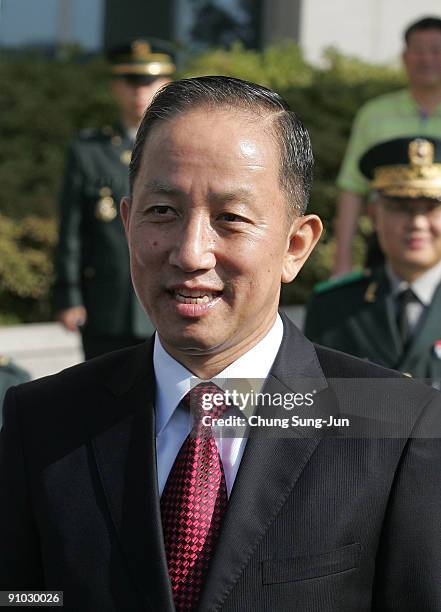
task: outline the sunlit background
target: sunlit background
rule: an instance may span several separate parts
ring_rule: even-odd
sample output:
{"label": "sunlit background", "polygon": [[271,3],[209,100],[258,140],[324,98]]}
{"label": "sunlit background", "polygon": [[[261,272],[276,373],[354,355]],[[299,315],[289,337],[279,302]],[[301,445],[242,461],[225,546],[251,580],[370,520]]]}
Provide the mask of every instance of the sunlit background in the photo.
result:
{"label": "sunlit background", "polygon": [[[220,72],[256,81],[278,90],[301,116],[310,131],[316,159],[315,183],[310,208],[322,216],[327,230],[321,244],[297,281],[283,291],[283,302],[296,321],[301,321],[302,307],[313,285],[329,276],[334,245],[332,223],[336,197],[335,180],[356,110],[368,99],[406,85],[400,62],[405,26],[421,17],[441,14],[440,0],[222,0],[161,0],[0,0],[0,169],[0,353],[13,357],[36,376],[57,370],[80,359],[78,338],[54,323],[50,297],[53,276],[52,257],[57,237],[57,201],[67,145],[79,130],[111,123],[115,118],[104,54],[113,46],[141,37],[160,42],[176,59],[179,77]],[[364,245],[359,235],[354,242],[355,258],[362,262]],[[369,232],[368,220],[361,218],[360,233]]]}

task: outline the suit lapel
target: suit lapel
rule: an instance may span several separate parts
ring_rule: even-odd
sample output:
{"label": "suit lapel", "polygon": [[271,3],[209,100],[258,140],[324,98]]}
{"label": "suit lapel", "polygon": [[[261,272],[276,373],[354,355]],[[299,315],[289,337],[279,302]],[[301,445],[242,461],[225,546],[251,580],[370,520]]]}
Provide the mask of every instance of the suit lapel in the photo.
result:
{"label": "suit lapel", "polygon": [[168,574],[163,540],[157,483],[155,438],[154,393],[155,386],[150,346],[146,344],[132,351],[134,358],[125,362],[124,367],[106,383],[113,396],[105,401],[113,401],[120,409],[121,419],[94,437],[92,446],[105,495],[113,522],[136,586],[151,610],[174,611],[174,606]]}
{"label": "suit lapel", "polygon": [[[254,435],[248,440],[224,518],[220,536],[203,591],[199,608],[205,611],[217,608],[229,594],[250,557],[289,495],[320,440],[325,433],[325,429],[317,429],[308,437],[293,436],[292,431],[288,430],[287,437],[273,437]],[[309,388],[314,388],[323,400],[315,402],[313,407],[308,409],[308,416],[324,416],[328,410],[328,402],[324,400],[327,385],[313,346],[284,316],[284,339],[263,391],[283,394],[299,390],[298,385],[301,380],[305,386],[305,378],[310,379]],[[273,410],[271,416],[287,417],[292,415],[282,408]],[[259,409],[258,413],[265,417],[270,411]],[[301,415],[300,411],[296,408],[295,413]]]}

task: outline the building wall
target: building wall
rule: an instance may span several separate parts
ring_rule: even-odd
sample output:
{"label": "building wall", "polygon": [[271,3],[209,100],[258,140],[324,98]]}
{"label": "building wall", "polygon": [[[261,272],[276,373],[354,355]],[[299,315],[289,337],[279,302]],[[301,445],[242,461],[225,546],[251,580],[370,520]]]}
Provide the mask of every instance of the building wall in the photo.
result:
{"label": "building wall", "polygon": [[327,47],[332,46],[347,54],[353,55],[375,63],[398,62],[402,49],[402,33],[409,23],[425,16],[441,16],[441,0],[301,0],[299,40],[307,58],[316,64],[321,61],[323,50]]}
{"label": "building wall", "polygon": [[51,46],[61,43],[75,42],[81,44],[86,50],[98,50],[101,46],[104,0],[0,0],[0,47],[18,47],[28,45],[46,45]]}

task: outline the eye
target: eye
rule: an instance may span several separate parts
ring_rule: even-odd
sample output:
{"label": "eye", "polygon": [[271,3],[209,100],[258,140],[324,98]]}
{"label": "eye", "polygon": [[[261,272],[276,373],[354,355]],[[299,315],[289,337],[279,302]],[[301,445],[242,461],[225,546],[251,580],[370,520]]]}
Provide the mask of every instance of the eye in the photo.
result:
{"label": "eye", "polygon": [[144,211],[144,215],[148,216],[152,220],[168,220],[173,218],[176,216],[176,212],[171,206],[167,205],[155,205],[150,207]]}
{"label": "eye", "polygon": [[237,214],[233,213],[226,213],[228,212],[220,214],[218,218],[222,221],[233,222],[245,222],[246,220],[241,216]]}

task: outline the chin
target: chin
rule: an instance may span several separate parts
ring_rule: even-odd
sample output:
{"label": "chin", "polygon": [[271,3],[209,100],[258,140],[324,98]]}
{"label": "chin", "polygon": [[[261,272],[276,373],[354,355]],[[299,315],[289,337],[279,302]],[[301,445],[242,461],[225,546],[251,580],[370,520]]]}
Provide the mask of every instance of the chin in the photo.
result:
{"label": "chin", "polygon": [[196,355],[210,354],[216,352],[224,343],[222,340],[202,334],[193,333],[189,330],[187,333],[183,332],[172,334],[169,329],[164,335],[158,330],[162,341],[170,347],[181,352]]}

